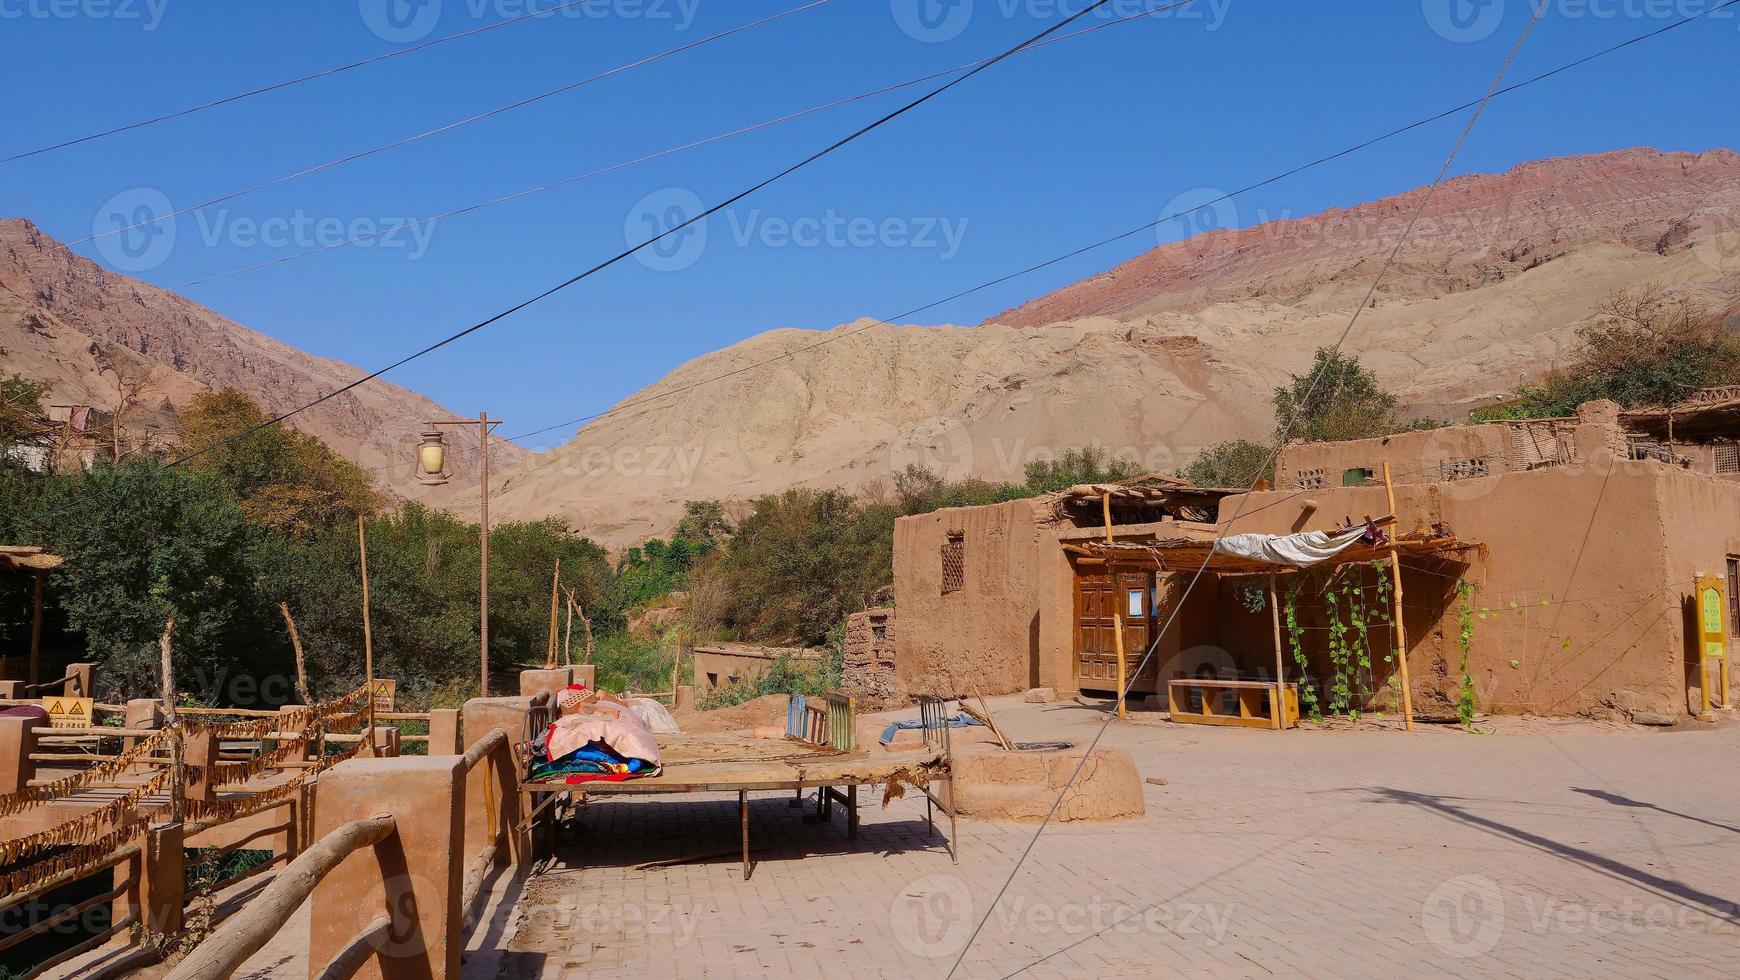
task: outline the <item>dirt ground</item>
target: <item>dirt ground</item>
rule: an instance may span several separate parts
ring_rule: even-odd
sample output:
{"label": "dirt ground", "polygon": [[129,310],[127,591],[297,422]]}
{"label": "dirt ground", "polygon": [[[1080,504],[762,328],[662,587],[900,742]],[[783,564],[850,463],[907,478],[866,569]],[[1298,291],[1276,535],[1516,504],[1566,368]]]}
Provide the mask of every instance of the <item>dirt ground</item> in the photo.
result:
{"label": "dirt ground", "polygon": [[[751,794],[754,878],[742,881],[735,800],[715,794],[598,802],[585,811],[549,873],[530,879],[490,964],[506,980],[576,976],[946,976],[960,955],[959,976],[1392,976],[1732,976],[1740,973],[1739,784],[1727,777],[1740,746],[1740,723],[1676,731],[1546,719],[1492,718],[1478,735],[1438,724],[1403,733],[1392,719],[1282,733],[1186,726],[1139,716],[1107,728],[1101,745],[1129,749],[1141,773],[1167,782],[1143,785],[1148,815],[1136,821],[1053,825],[1034,842],[1035,825],[986,820],[961,821],[951,863],[946,819],[930,829],[922,799],[861,799],[862,834],[848,842],[838,815],[829,827],[807,820],[786,794]],[[1099,703],[1032,705],[993,698],[997,719],[1016,739],[1091,741],[1107,713]],[[698,854],[700,859],[664,867],[636,867],[649,861]]]}

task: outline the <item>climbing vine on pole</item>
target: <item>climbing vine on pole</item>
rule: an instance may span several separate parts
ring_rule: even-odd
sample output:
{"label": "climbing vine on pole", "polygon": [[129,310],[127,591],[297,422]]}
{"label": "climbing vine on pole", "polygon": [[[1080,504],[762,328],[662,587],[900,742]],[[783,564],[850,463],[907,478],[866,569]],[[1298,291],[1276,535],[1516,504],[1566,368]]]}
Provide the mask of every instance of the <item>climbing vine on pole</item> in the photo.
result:
{"label": "climbing vine on pole", "polygon": [[1474,612],[1471,600],[1475,587],[1465,579],[1459,579],[1457,584],[1458,604],[1458,642],[1460,650],[1460,681],[1456,703],[1458,718],[1466,730],[1473,731],[1473,721],[1477,706],[1475,685],[1469,670],[1470,651],[1474,632]]}

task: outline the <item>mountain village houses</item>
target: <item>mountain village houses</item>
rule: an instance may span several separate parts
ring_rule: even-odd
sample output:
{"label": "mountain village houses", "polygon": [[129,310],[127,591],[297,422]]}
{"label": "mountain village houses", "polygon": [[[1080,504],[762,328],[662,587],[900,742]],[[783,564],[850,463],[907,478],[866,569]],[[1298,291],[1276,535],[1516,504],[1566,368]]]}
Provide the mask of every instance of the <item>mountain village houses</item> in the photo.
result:
{"label": "mountain village houses", "polygon": [[[1267,700],[1278,669],[1308,705],[1363,710],[1396,709],[1404,671],[1393,655],[1391,542],[1399,565],[1408,686],[1413,711],[1423,718],[1456,718],[1456,700],[1471,690],[1477,711],[1622,719],[1659,724],[1685,720],[1726,699],[1725,649],[1740,627],[1740,387],[1707,390],[1675,408],[1623,412],[1610,401],[1584,403],[1574,418],[1494,422],[1345,442],[1287,445],[1276,461],[1276,486],[1251,492],[1200,488],[1159,477],[903,518],[895,526],[895,674],[907,693],[1009,692],[1036,688],[1109,697],[1117,688],[1117,622],[1135,700],[1151,694],[1178,716],[1206,709],[1168,702],[1170,682],[1180,678],[1243,681]],[[1394,513],[1385,531],[1307,569],[1278,566],[1212,547],[1216,532],[1278,536],[1362,526]],[[1707,619],[1693,600],[1699,575],[1706,576]],[[1245,713],[1250,724],[1265,726],[1266,702]]]}

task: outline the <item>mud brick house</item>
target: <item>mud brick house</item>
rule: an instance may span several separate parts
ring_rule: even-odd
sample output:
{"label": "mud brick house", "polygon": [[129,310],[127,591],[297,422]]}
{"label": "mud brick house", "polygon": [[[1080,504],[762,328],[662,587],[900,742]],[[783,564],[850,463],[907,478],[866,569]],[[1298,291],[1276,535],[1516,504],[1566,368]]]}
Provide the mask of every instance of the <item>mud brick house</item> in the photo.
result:
{"label": "mud brick house", "polygon": [[[1407,656],[1416,713],[1450,714],[1466,673],[1482,711],[1645,719],[1683,718],[1698,705],[1697,649],[1691,599],[1697,573],[1727,581],[1727,633],[1740,634],[1740,389],[1717,389],[1669,409],[1622,412],[1611,402],[1586,403],[1573,418],[1458,426],[1349,442],[1288,445],[1277,459],[1276,487],[1251,493],[1197,488],[1161,477],[900,519],[895,530],[896,672],[911,692],[1012,691],[1036,685],[1068,692],[1110,692],[1109,610],[1122,611],[1131,666],[1153,642],[1154,654],[1133,691],[1163,694],[1168,677],[1272,679],[1276,670],[1274,619],[1285,618],[1283,672],[1327,699],[1340,681],[1350,706],[1369,711],[1392,705],[1400,686],[1384,606],[1387,572],[1370,560],[1335,562],[1277,575],[1279,603],[1271,610],[1263,575],[1208,573],[1178,608],[1199,556],[1225,522],[1231,534],[1329,530],[1390,513],[1381,468],[1389,463],[1396,501],[1393,533],[1411,543],[1401,558]],[[1114,553],[1142,556],[1123,567],[1102,557]],[[1108,496],[1113,544],[1105,545]]]}

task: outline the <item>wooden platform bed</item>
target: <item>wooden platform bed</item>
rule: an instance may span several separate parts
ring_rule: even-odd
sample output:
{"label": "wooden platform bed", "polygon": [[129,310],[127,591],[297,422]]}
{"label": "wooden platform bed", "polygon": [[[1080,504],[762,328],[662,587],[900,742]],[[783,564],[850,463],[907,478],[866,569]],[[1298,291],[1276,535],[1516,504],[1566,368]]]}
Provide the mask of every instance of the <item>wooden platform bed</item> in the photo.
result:
{"label": "wooden platform bed", "polygon": [[[662,757],[659,775],[618,782],[567,783],[564,779],[522,780],[522,791],[532,798],[527,812],[535,815],[563,795],[596,798],[684,793],[737,793],[745,880],[751,873],[748,797],[749,792],[794,791],[793,806],[801,806],[805,789],[815,789],[818,818],[830,821],[835,802],[844,807],[848,839],[858,836],[858,787],[897,783],[919,790],[927,799],[927,823],[934,834],[933,808],[941,807],[949,819],[949,852],[958,864],[954,809],[935,794],[933,783],[949,779],[949,731],[940,699],[921,699],[924,748],[900,752],[859,749],[856,745],[856,708],[850,697],[832,693],[818,697],[793,696],[784,739],[771,739],[729,734],[674,734],[657,736]],[[547,695],[539,695],[527,716],[523,741],[549,724],[552,712]]]}

